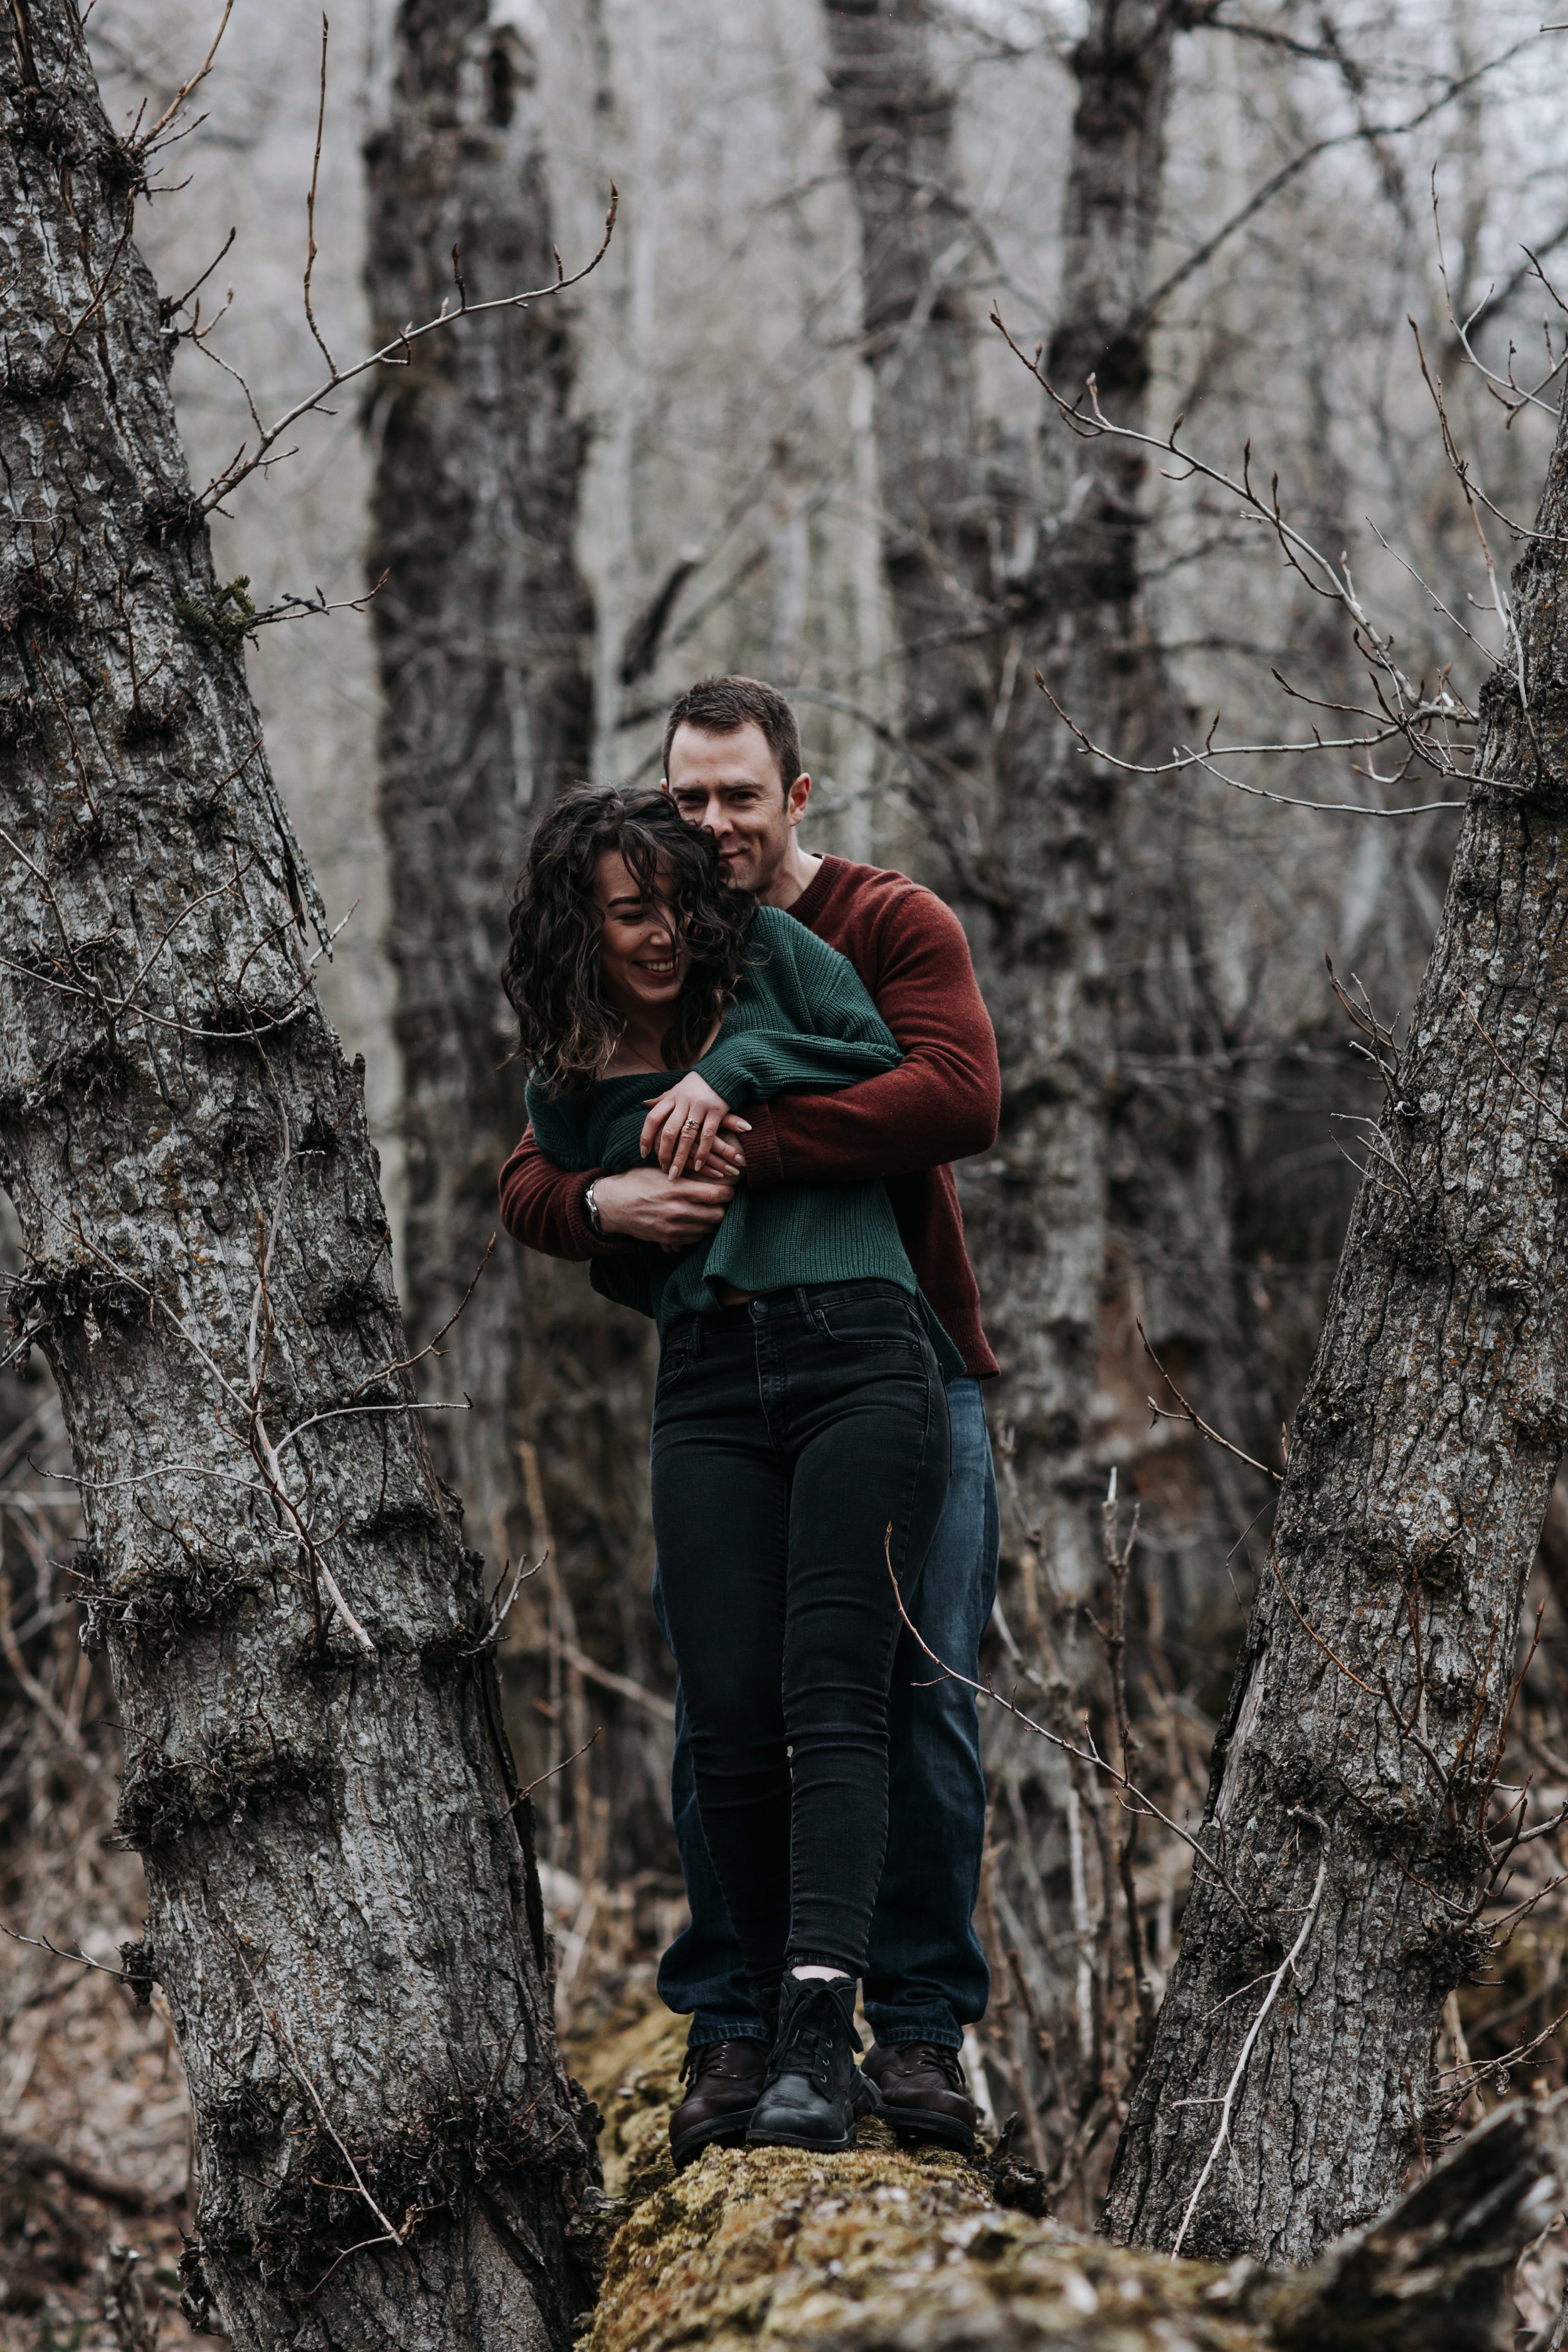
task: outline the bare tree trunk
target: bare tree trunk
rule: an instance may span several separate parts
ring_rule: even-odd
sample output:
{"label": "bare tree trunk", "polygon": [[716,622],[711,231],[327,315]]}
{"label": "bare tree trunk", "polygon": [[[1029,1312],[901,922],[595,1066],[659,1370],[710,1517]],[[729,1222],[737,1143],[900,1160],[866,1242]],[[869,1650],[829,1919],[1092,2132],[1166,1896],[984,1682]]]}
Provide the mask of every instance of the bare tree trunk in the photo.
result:
{"label": "bare tree trunk", "polygon": [[[924,773],[915,788],[931,835],[928,871],[963,913],[998,1033],[1004,1076],[1003,1137],[990,1163],[965,1172],[973,1254],[1006,1370],[1002,1412],[1015,1432],[1014,1491],[1034,1551],[1062,1594],[1079,1601],[1098,1571],[1098,1511],[1085,1507],[1090,1400],[1100,1352],[1115,1129],[1124,1129],[1128,1223],[1159,1234],[1172,1186],[1200,1198],[1212,1237],[1186,1276],[1181,1308],[1149,1315],[1159,1336],[1184,1318],[1187,1337],[1214,1324],[1209,1290],[1225,1223],[1211,1104],[1200,1095],[1189,1107],[1194,1135],[1170,1145],[1171,1081],[1152,1065],[1187,1059],[1210,1014],[1191,981],[1173,990],[1172,967],[1192,960],[1184,934],[1163,957],[1151,942],[1186,915],[1163,810],[1141,800],[1130,826],[1125,777],[1082,756],[1032,682],[1037,661],[1059,701],[1124,756],[1169,740],[1174,696],[1142,609],[1140,577],[1142,459],[1074,441],[1052,415],[1040,436],[1041,482],[1006,476],[980,454],[970,320],[955,288],[978,236],[956,194],[950,96],[933,77],[925,17],[915,1],[827,0],[834,86],[862,231],[865,326],[875,369],[886,562],[908,677],[905,730]],[[1093,373],[1108,415],[1142,419],[1152,324],[1147,306],[1174,34],[1185,17],[1169,0],[1097,0],[1073,61],[1079,89],[1068,172],[1063,284],[1048,371],[1075,397]],[[1144,1253],[1168,1288],[1182,1252],[1156,1237]],[[1121,1101],[1123,1044],[1139,1109]]]}
{"label": "bare tree trunk", "polygon": [[[385,693],[382,807],[389,854],[408,1174],[407,1294],[415,1328],[437,1330],[461,1297],[497,1228],[496,1173],[526,1124],[522,1077],[498,978],[510,890],[539,815],[590,767],[592,609],[572,553],[584,432],[573,412],[574,338],[563,305],[476,317],[382,378],[369,423],[376,466],[370,571],[390,573],[373,607]],[[544,1539],[527,1506],[519,1445],[533,1443],[561,1580],[546,1628],[525,1595],[515,1649],[566,1639],[643,1679],[651,1663],[619,1601],[646,1533],[647,1331],[589,1297],[582,1272],[527,1255],[503,1236],[468,1310],[428,1373],[429,1391],[469,1397],[473,1410],[440,1423],[435,1444],[496,1563]],[[368,273],[378,339],[465,292],[473,301],[552,278],[554,268],[537,60],[523,34],[477,1],[403,0],[390,111],[367,145],[373,218]],[[662,1805],[663,1749],[636,1718],[610,1746],[623,1862],[647,1862]],[[576,1839],[570,1858],[589,1875],[601,1859]],[[520,1723],[539,1742],[539,1719],[530,1708]]]}
{"label": "bare tree trunk", "polygon": [[302,908],[316,898],[270,780],[243,667],[244,584],[215,583],[202,499],[193,498],[166,380],[176,341],[130,235],[149,154],[117,139],[101,111],[72,0],[17,0],[1,74],[5,376],[0,429],[11,524],[0,591],[0,780],[5,956],[0,974],[0,1169],[22,1225],[25,1268],[12,1307],[52,1364],[81,1481],[90,1543],[79,1560],[90,1636],[108,1643],[127,1750],[120,1832],[145,1858],[150,1920],[127,1979],[165,1986],[195,2109],[199,2189],[188,2290],[247,2352],[566,2344],[588,2291],[570,2231],[595,2158],[552,2042],[538,1890],[500,1735],[476,1564],[432,1470],[413,1400],[360,1084],[310,993]]}
{"label": "bare tree trunk", "polygon": [[[920,869],[962,912],[997,1031],[1005,1096],[997,1150],[961,1173],[972,1248],[1004,1373],[993,1407],[1003,1442],[1005,1612],[1026,1658],[1073,1717],[1103,1682],[1080,1612],[1100,1578],[1104,1462],[1135,1454],[1147,1424],[1095,1425],[1090,1416],[1108,1356],[1140,1356],[1134,1318],[1185,1367],[1202,1360],[1207,1399],[1221,1412],[1241,1382],[1228,1248],[1231,1137],[1201,1065],[1221,1042],[1184,875],[1182,810],[1080,753],[1033,682],[1037,662],[1059,702],[1123,757],[1159,756],[1176,730],[1173,692],[1142,603],[1142,465],[1075,441],[1052,414],[1042,429],[1034,478],[985,451],[973,381],[973,322],[960,292],[981,235],[957,194],[952,99],[938,78],[919,0],[827,0],[831,77],[861,229],[864,321],[874,376],[886,566],[900,643],[915,797],[928,834]],[[1109,415],[1141,421],[1149,368],[1149,290],[1177,6],[1142,0],[1096,0],[1079,48],[1059,314],[1050,348],[1051,379],[1076,397],[1093,373]],[[1041,1746],[992,1718],[988,1750],[1000,1790],[989,1935],[998,1969],[1014,1946],[1072,2075],[1092,2103],[1108,2068],[1102,2002],[1085,1990],[1087,1922],[1045,1895],[1093,1885],[1095,1790],[1075,1788]],[[1204,1531],[1236,1500],[1207,1462],[1185,1484]],[[1197,1529],[1172,1524],[1171,1480],[1151,1535],[1173,1552]],[[1104,2131],[1115,2108],[1107,2092],[1095,2128]],[[1134,1395],[1154,1377],[1134,1360]]]}
{"label": "bare tree trunk", "polygon": [[[1445,1995],[1485,1970],[1492,1940],[1479,1914],[1494,1875],[1491,1787],[1514,1683],[1520,1604],[1568,1424],[1563,1382],[1563,668],[1568,641],[1561,541],[1533,542],[1513,576],[1525,687],[1500,672],[1488,686],[1473,785],[1437,939],[1398,1065],[1387,1052],[1386,1101],[1342,1256],[1325,1328],[1295,1423],[1277,1526],[1277,1575],[1261,1592],[1214,1762],[1205,1839],[1226,1874],[1196,1878],[1150,2066],[1137,2089],[1112,2182],[1107,2224],[1122,2240],[1171,2246],[1192,2207],[1183,2249],[1296,2263],[1388,2202],[1417,2146]],[[1560,425],[1537,529],[1561,534],[1568,519],[1568,420]],[[1205,2177],[1226,2088],[1234,2092],[1228,2146]],[[1249,2055],[1245,2048],[1268,1990],[1276,1990]]]}
{"label": "bare tree trunk", "polygon": [[927,772],[918,793],[938,831],[926,857],[931,878],[952,890],[951,848],[962,835],[963,812],[951,798],[983,788],[995,688],[994,554],[994,489],[980,453],[973,352],[974,323],[955,285],[971,264],[976,237],[956,194],[952,96],[938,80],[930,55],[927,13],[913,0],[826,0],[829,73],[861,235],[861,310],[866,354],[872,370],[884,563],[902,655],[903,728]]}
{"label": "bare tree trunk", "polygon": [[[564,784],[586,773],[590,702],[584,653],[592,616],[572,558],[572,532],[583,436],[570,411],[573,363],[566,319],[550,305],[479,316],[381,378],[368,421],[376,461],[370,572],[388,575],[373,605],[385,695],[382,803],[392,877],[391,952],[396,966],[408,1163],[408,1305],[414,1319],[437,1328],[466,1287],[497,1227],[495,1173],[527,1121],[499,978],[510,893],[537,816]],[[486,0],[448,6],[405,0],[398,11],[393,100],[387,119],[367,142],[372,226],[367,271],[378,342],[460,292],[479,300],[552,276],[550,211],[541,149],[536,59],[516,30],[489,21]],[[506,1247],[488,1270],[441,1369],[475,1403],[441,1435],[477,1525],[500,1535],[520,1486],[517,1423],[531,1351],[520,1255]]]}
{"label": "bare tree trunk", "polygon": [[[1032,684],[1037,665],[1058,700],[1122,756],[1137,759],[1160,734],[1171,695],[1141,601],[1142,461],[1074,443],[1051,417],[1041,434],[1040,544],[1027,586],[1024,672],[1001,719],[986,871],[992,884],[975,944],[1003,1055],[1004,1108],[997,1171],[971,1186],[973,1247],[985,1297],[1000,1305],[1018,1499],[1050,1583],[1071,1603],[1088,1595],[1097,1570],[1096,1521],[1084,1505],[1092,1456],[1089,1412],[1100,1347],[1120,979],[1136,940],[1122,856],[1127,781],[1114,769],[1084,757]],[[1142,420],[1149,369],[1146,295],[1163,167],[1175,10],[1164,0],[1096,0],[1072,61],[1079,86],[1068,181],[1061,293],[1047,372],[1074,399],[1093,373],[1102,407],[1119,421]]]}

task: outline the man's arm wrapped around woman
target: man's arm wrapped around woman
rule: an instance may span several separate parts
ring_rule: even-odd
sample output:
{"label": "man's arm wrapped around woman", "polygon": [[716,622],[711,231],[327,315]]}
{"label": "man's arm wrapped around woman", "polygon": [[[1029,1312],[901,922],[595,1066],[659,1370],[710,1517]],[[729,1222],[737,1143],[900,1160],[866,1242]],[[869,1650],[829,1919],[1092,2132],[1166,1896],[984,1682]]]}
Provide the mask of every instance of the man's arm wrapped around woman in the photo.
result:
{"label": "man's arm wrapped around woman", "polygon": [[[728,1103],[767,1099],[794,1087],[823,1091],[847,1087],[896,1067],[901,1052],[848,961],[784,914],[759,908],[752,934],[755,958],[712,1045],[695,1068]],[[649,1096],[664,1090],[682,1074],[674,1072],[642,1078],[625,1077],[553,1095],[531,1081],[527,1101],[535,1140],[546,1158],[563,1170],[625,1171],[643,1164],[641,1139]]]}

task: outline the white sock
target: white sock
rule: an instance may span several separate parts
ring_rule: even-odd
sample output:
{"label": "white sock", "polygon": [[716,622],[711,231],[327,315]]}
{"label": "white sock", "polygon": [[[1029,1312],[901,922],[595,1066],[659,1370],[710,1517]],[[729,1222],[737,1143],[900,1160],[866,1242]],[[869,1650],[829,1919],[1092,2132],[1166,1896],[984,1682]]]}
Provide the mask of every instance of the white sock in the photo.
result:
{"label": "white sock", "polygon": [[848,1972],[837,1968],[815,1964],[803,1964],[792,1968],[791,1974],[795,1980],[805,1981],[809,1980],[837,1981],[847,1980]]}

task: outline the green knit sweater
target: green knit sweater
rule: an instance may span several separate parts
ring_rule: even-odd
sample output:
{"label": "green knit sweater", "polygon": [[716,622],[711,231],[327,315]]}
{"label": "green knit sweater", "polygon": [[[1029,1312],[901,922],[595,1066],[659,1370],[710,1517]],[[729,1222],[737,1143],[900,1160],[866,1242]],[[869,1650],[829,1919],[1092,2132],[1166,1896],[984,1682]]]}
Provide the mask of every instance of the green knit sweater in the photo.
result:
{"label": "green knit sweater", "polygon": [[[918,1300],[945,1377],[961,1374],[963,1361],[921,1296],[884,1185],[879,1181],[855,1184],[797,1186],[754,1196],[742,1184],[717,1231],[678,1255],[639,1242],[591,1262],[591,1282],[604,1296],[655,1318],[661,1335],[677,1317],[721,1311],[717,1282],[749,1293],[874,1277],[896,1284]],[[756,913],[748,941],[752,959],[710,1048],[695,1069],[734,1110],[793,1089],[818,1093],[847,1087],[898,1066],[900,1051],[849,961],[787,914],[764,905]],[[528,1113],[540,1150],[563,1170],[626,1171],[641,1164],[639,1139],[649,1100],[683,1074],[674,1071],[613,1077],[552,1097],[535,1082],[527,1090]]]}

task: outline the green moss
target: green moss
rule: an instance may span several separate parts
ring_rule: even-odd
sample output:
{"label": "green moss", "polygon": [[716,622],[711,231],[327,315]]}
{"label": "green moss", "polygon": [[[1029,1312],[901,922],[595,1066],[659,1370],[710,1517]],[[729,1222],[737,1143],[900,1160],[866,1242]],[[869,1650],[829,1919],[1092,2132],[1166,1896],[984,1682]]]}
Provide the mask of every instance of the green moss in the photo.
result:
{"label": "green moss", "polygon": [[839,2352],[924,2352],[955,2344],[1080,2346],[1086,2351],[1257,2352],[1268,2336],[1237,2315],[1243,2283],[1215,2266],[1120,2251],[993,2205],[984,2173],[952,2154],[867,2146],[833,2158],[783,2149],[715,2150],[642,2200],[616,2232],[601,2301],[584,2352],[672,2352],[676,2346],[734,2352],[753,2345],[837,2347]]}
{"label": "green moss", "polygon": [[216,588],[212,608],[187,598],[177,598],[174,606],[180,617],[200,635],[205,635],[229,653],[237,652],[247,635],[252,633],[257,609],[249,595],[250,575],[239,575]]}
{"label": "green moss", "polygon": [[785,2149],[712,2150],[679,2176],[668,2156],[668,2115],[678,2099],[686,2025],[656,2010],[571,2045],[568,2063],[605,2116],[601,2146],[606,2188],[631,2207],[612,2241],[601,2300],[580,2352],[753,2352],[759,2345],[813,2352],[1035,2352],[1035,2347],[1081,2347],[1081,2352],[1258,2352],[1273,2339],[1243,2308],[1250,2264],[1228,2273],[1215,2266],[1121,2250],[995,2205],[986,2173],[949,2151],[902,2152],[881,2126],[863,2125],[858,2148],[831,2158]]}

